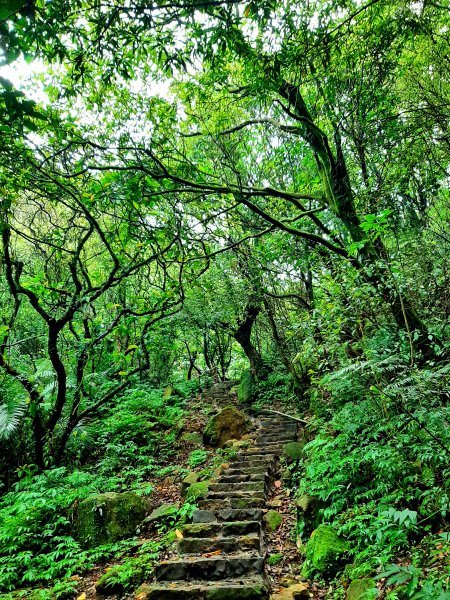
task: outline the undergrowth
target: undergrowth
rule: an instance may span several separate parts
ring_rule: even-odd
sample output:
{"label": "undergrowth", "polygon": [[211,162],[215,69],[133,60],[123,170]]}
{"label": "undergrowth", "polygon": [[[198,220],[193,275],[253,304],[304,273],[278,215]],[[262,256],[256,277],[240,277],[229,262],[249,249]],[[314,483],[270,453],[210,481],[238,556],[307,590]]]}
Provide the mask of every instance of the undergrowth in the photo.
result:
{"label": "undergrowth", "polygon": [[394,359],[358,363],[329,375],[317,382],[313,406],[321,399],[321,405],[310,425],[317,436],[305,446],[306,459],[302,468],[295,473],[299,495],[307,494],[319,500],[319,521],[331,523],[350,543],[352,563],[346,567],[343,577],[347,582],[369,574],[378,575],[385,583],[388,599],[450,598],[447,591],[450,575],[449,558],[450,472],[450,409],[448,402],[450,367],[412,368]]}

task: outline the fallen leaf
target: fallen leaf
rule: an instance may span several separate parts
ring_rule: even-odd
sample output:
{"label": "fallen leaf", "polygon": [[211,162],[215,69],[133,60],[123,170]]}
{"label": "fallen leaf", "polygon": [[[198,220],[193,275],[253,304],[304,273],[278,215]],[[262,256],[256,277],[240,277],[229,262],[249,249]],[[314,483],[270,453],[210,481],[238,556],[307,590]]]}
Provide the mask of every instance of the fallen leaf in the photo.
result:
{"label": "fallen leaf", "polygon": [[86,600],[86,593],[84,592],[78,596],[77,599],[78,600]]}
{"label": "fallen leaf", "polygon": [[208,558],[214,556],[220,555],[222,552],[222,550],[218,550],[213,552],[202,554],[202,557]]}
{"label": "fallen leaf", "polygon": [[181,531],[177,529],[176,529],[175,533],[178,540],[179,538],[179,540],[183,539],[183,535]]}

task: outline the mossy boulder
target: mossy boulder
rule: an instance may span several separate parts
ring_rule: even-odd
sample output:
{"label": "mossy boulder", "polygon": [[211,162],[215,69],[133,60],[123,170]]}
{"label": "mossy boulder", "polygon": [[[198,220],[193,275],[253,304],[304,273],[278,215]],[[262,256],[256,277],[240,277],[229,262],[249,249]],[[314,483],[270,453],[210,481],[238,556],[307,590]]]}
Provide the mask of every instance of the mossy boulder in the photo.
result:
{"label": "mossy boulder", "polygon": [[89,548],[114,542],[135,535],[137,528],[142,522],[148,509],[148,504],[145,499],[131,492],[124,493],[109,493],[99,494],[89,497],[80,503],[74,513],[74,535],[82,547]]}
{"label": "mossy boulder", "polygon": [[293,463],[301,460],[304,456],[303,452],[304,444],[300,442],[289,442],[283,446],[283,456],[289,463]]}
{"label": "mossy boulder", "polygon": [[347,542],[338,536],[335,530],[329,525],[321,525],[314,530],[306,546],[306,559],[302,571],[302,576],[309,577],[317,573],[325,577],[331,577],[335,575],[341,566],[347,561],[350,548]]}
{"label": "mossy boulder", "polygon": [[255,378],[253,374],[250,370],[246,370],[242,373],[237,392],[237,396],[239,401],[244,404],[250,404],[252,401],[254,396],[255,382]]}
{"label": "mossy boulder", "polygon": [[320,513],[321,503],[318,498],[304,494],[294,502],[297,508],[297,521],[302,524],[303,537],[311,535],[312,531],[317,528],[320,523]]}
{"label": "mossy boulder", "polygon": [[153,510],[149,516],[144,521],[149,523],[156,522],[175,515],[178,511],[178,507],[176,504],[164,503],[157,508]]}
{"label": "mossy boulder", "polygon": [[268,531],[273,532],[277,530],[281,525],[283,521],[282,515],[278,512],[274,510],[270,510],[264,515],[264,519],[263,517],[265,527]]}
{"label": "mossy boulder", "polygon": [[232,405],[229,405],[213,417],[212,417],[207,426],[204,435],[204,442],[215,447],[223,447],[227,441],[232,439],[236,440],[240,439],[242,435],[249,432],[251,428],[251,422],[244,414]]}
{"label": "mossy boulder", "polygon": [[376,581],[372,578],[367,577],[362,579],[356,580],[351,583],[347,589],[346,596],[346,600],[372,600],[378,597],[379,593],[376,585]]}
{"label": "mossy boulder", "polygon": [[198,499],[203,499],[207,496],[209,488],[209,481],[201,481],[192,484],[187,490],[186,495],[186,501],[191,503],[195,503]]}
{"label": "mossy boulder", "polygon": [[185,497],[187,492],[191,485],[197,483],[199,478],[199,474],[195,472],[189,472],[183,480],[181,486],[181,493],[182,497]]}

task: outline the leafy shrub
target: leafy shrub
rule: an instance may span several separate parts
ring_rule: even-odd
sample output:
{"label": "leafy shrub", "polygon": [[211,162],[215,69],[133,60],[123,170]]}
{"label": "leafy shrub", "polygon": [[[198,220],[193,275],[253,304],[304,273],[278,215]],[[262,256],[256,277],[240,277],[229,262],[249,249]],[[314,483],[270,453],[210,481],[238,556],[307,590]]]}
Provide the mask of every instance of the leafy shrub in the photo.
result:
{"label": "leafy shrub", "polygon": [[[450,407],[438,401],[445,398],[449,371],[448,367],[436,369],[414,369],[390,358],[381,361],[351,366],[323,379],[319,384],[329,389],[332,395],[332,405],[339,407],[330,420],[316,419],[315,425],[319,432],[316,438],[305,446],[306,461],[303,471],[296,474],[300,493],[319,498],[321,506],[320,515],[322,521],[332,522],[354,547],[354,568],[360,565],[373,570],[392,561],[397,554],[415,547],[446,525],[450,509],[450,492],[449,487]],[[356,374],[358,385],[367,378],[365,395],[357,401],[349,401],[349,385],[341,379],[352,379]],[[423,577],[408,569],[402,576],[408,583],[411,594],[419,592],[419,582]],[[438,581],[436,589],[442,588]]]}
{"label": "leafy shrub", "polygon": [[205,463],[208,459],[208,452],[203,450],[197,449],[198,450],[194,450],[189,454],[188,461],[190,467],[194,468]]}
{"label": "leafy shrub", "polygon": [[[111,491],[117,488],[118,480],[111,478],[104,478],[79,471],[69,473],[64,467],[43,472],[36,476],[26,476],[17,483],[14,490],[0,498],[0,590],[6,591],[14,589],[20,585],[69,577],[78,570],[86,568],[92,565],[93,554],[82,550],[70,534],[70,509],[73,503],[100,491]],[[99,548],[96,553],[108,553],[105,548]]]}

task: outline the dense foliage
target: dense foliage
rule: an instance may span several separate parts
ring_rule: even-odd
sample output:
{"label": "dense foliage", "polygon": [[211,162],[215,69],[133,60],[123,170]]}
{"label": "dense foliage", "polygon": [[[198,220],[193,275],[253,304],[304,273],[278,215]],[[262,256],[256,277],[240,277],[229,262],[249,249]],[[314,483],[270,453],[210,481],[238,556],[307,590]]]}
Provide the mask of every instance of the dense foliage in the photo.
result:
{"label": "dense foliage", "polygon": [[[122,552],[126,544],[82,551],[70,534],[70,507],[92,493],[128,489],[144,495],[152,494],[152,479],[167,468],[195,393],[215,381],[242,377],[238,395],[243,402],[282,405],[308,419],[305,461],[292,467],[297,492],[320,499],[320,521],[333,524],[352,546],[353,566],[346,569],[335,589],[357,577],[382,572],[392,586],[389,598],[446,598],[449,573],[438,559],[448,557],[449,489],[450,214],[450,23],[448,2],[320,0],[177,2],[118,2],[59,0],[45,3],[7,0],[0,9],[0,304],[0,590],[7,592],[28,584],[62,585],[52,593],[67,593],[71,575]],[[183,468],[197,468],[209,459],[204,449],[194,449]]]}

